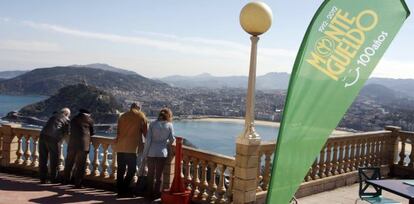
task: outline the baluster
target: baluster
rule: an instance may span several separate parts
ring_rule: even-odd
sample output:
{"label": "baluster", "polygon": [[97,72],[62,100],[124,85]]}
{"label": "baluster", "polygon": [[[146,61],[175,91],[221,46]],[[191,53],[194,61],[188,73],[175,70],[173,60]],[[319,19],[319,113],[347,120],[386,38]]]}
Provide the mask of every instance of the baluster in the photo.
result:
{"label": "baluster", "polygon": [[267,190],[268,188],[268,186],[270,178],[270,170],[271,166],[270,168],[271,162],[271,156],[273,152],[266,152],[265,155],[265,164],[263,176],[263,190]]}
{"label": "baluster", "polygon": [[0,132],[0,158],[3,158],[2,154],[3,150],[3,134],[4,133]]}
{"label": "baluster", "polygon": [[100,175],[99,166],[100,165],[99,158],[99,148],[100,144],[98,142],[97,144],[93,144],[94,148],[94,153],[93,168],[94,176],[98,176]]}
{"label": "baluster", "polygon": [[232,167],[228,167],[229,177],[229,184],[227,189],[226,190],[226,198],[227,196],[226,201],[229,203],[232,199],[233,186],[234,176],[234,169]]}
{"label": "baluster", "polygon": [[361,145],[361,161],[360,166],[366,167],[367,156],[366,151],[367,153],[367,144],[368,146],[366,139],[361,139],[362,144]]}
{"label": "baluster", "polygon": [[376,166],[380,166],[380,161],[381,157],[380,146],[381,142],[379,137],[375,137],[374,159],[374,165]]}
{"label": "baluster", "polygon": [[258,161],[257,177],[256,179],[257,183],[257,187],[256,191],[258,192],[263,190],[263,187],[261,186],[261,182],[263,178],[262,171],[262,164],[261,160],[264,153],[263,152],[259,152]]}
{"label": "baluster", "polygon": [[414,166],[414,152],[413,145],[413,141],[410,141],[411,147],[410,155],[409,157],[410,161],[408,165],[408,167],[413,168]]}
{"label": "baluster", "polygon": [[311,176],[312,180],[317,180],[319,177],[317,173],[319,169],[319,166],[317,160],[316,158],[312,166],[312,171]]}
{"label": "baluster", "polygon": [[327,177],[332,176],[331,169],[333,164],[332,163],[332,158],[331,160],[332,154],[331,156],[332,148],[332,143],[329,141],[328,141],[326,149],[326,163],[325,174]]}
{"label": "baluster", "polygon": [[192,190],[191,185],[191,161],[190,163],[191,159],[187,156],[184,156],[183,163],[185,171],[184,174],[185,172],[184,176],[186,188],[188,190]]}
{"label": "baluster", "polygon": [[382,154],[381,159],[381,165],[386,165],[388,160],[387,144],[387,139],[383,136],[382,135],[381,150],[382,153],[381,156]]}
{"label": "baluster", "polygon": [[350,152],[350,146],[349,141],[344,141],[345,146],[346,145],[344,149],[345,150],[344,155],[345,153],[344,159],[344,163],[345,163],[344,167],[344,171],[346,172],[350,172],[351,170],[350,165],[351,167]]}
{"label": "baluster", "polygon": [[403,166],[404,166],[405,153],[405,149],[406,139],[405,137],[401,137],[401,150],[399,154],[400,159],[399,160],[398,165]]}
{"label": "baluster", "polygon": [[198,159],[194,158],[193,163],[194,171],[193,188],[194,192],[193,193],[193,198],[196,199],[197,199],[200,193],[200,187],[199,170],[199,166],[200,166],[198,162],[199,162]]}
{"label": "baluster", "polygon": [[355,147],[356,145],[355,140],[351,140],[350,145],[350,162],[349,167],[350,171],[352,171],[356,170],[355,161],[356,163],[355,151]]}
{"label": "baluster", "polygon": [[59,171],[63,171],[64,169],[64,153],[63,151],[64,147],[64,143],[63,141],[59,143],[59,158],[58,169]]}
{"label": "baluster", "polygon": [[220,203],[224,203],[226,202],[225,197],[226,190],[225,185],[225,175],[226,165],[220,164],[219,165],[220,177],[219,181],[218,192],[218,199]]}
{"label": "baluster", "polygon": [[355,163],[355,167],[358,168],[362,165],[360,165],[361,163],[361,155],[362,157],[361,150],[361,145],[362,141],[360,140],[356,140],[356,151],[355,155],[356,159]]}
{"label": "baluster", "polygon": [[365,161],[365,165],[368,166],[372,166],[371,160],[372,160],[371,148],[372,146],[370,138],[368,138],[366,139],[367,143],[366,142],[367,146],[366,155],[367,155]]}
{"label": "baluster", "polygon": [[117,176],[117,166],[118,168],[117,159],[117,154],[113,149],[114,149],[114,145],[112,145],[112,163],[111,170],[111,174],[110,178],[113,180],[116,180]]}
{"label": "baluster", "polygon": [[369,159],[370,166],[376,166],[374,165],[375,163],[375,146],[376,146],[375,142],[375,138],[371,137],[370,139],[369,137],[370,145],[370,161]]}
{"label": "baluster", "polygon": [[217,188],[216,179],[217,171],[216,173],[217,164],[213,162],[209,162],[208,166],[210,169],[210,173],[209,190],[209,197],[210,203],[215,203],[217,200],[217,195],[216,197]]}
{"label": "baluster", "polygon": [[26,149],[24,155],[25,155],[24,164],[26,166],[30,166],[31,164],[31,155],[30,140],[30,135],[26,135],[25,137],[26,141],[25,140],[26,145]]}
{"label": "baluster", "polygon": [[90,166],[91,164],[89,152],[86,157],[86,162],[85,171],[85,175],[91,175],[91,171]]}
{"label": "baluster", "polygon": [[22,142],[23,135],[17,135],[18,141],[18,148],[16,152],[17,157],[15,163],[21,165],[23,162],[22,155],[23,157]]}
{"label": "baluster", "polygon": [[332,175],[337,175],[339,173],[338,170],[339,165],[338,158],[338,144],[339,143],[335,142],[333,144],[333,154],[332,163],[332,167],[331,171]]}
{"label": "baluster", "polygon": [[37,168],[39,164],[39,152],[38,143],[39,137],[37,136],[38,137],[33,137],[33,158],[32,165],[31,163],[32,168]]}
{"label": "baluster", "polygon": [[304,181],[305,179],[305,182],[311,181],[312,179],[311,175],[312,171],[312,167],[310,167],[308,171],[307,176],[306,174]]}
{"label": "baluster", "polygon": [[338,168],[339,168],[338,170],[339,174],[345,173],[344,168],[345,164],[344,163],[344,142],[340,142],[339,145],[339,164]]}
{"label": "baluster", "polygon": [[206,201],[208,197],[208,192],[207,194],[208,189],[207,174],[207,161],[203,160],[202,162],[201,160],[201,181],[202,181],[200,185],[201,189],[200,187],[202,193],[201,194],[201,200]]}
{"label": "baluster", "polygon": [[326,177],[325,174],[326,167],[325,160],[325,147],[326,149],[325,145],[321,150],[320,152],[319,159],[319,170],[318,172],[319,178],[323,178]]}
{"label": "baluster", "polygon": [[109,144],[103,144],[102,147],[103,145],[103,150],[102,167],[102,171],[100,176],[104,178],[107,178],[109,176],[108,169],[109,165],[108,160],[108,152]]}

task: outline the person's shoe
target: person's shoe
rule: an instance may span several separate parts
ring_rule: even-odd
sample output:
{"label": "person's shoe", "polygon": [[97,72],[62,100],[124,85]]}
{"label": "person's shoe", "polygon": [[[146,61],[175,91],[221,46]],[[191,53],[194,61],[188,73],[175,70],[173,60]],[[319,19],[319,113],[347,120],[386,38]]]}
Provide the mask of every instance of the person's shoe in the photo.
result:
{"label": "person's shoe", "polygon": [[128,198],[127,194],[123,192],[119,192],[117,195],[117,198]]}
{"label": "person's shoe", "polygon": [[154,193],[152,196],[152,200],[156,200],[160,198],[161,198],[161,193]]}
{"label": "person's shoe", "polygon": [[60,182],[56,179],[52,179],[54,180],[51,180],[51,184],[58,184]]}
{"label": "person's shoe", "polygon": [[84,187],[80,184],[75,184],[74,188],[79,189],[80,189]]}

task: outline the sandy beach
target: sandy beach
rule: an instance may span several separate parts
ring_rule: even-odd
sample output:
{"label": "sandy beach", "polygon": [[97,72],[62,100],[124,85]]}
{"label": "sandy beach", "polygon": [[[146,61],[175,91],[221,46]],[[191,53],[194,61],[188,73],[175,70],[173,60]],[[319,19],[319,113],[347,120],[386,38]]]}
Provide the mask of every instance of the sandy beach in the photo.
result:
{"label": "sandy beach", "polygon": [[[195,118],[189,120],[194,120],[212,122],[217,122],[234,123],[238,123],[242,124],[245,122],[244,119],[245,118]],[[258,125],[260,125],[274,127],[280,128],[280,123],[278,122],[267,121],[259,120],[255,120],[255,124]],[[339,130],[334,130],[331,136],[341,136],[345,135],[352,134],[352,132],[350,132]]]}
{"label": "sandy beach", "polygon": [[[193,120],[203,121],[212,122],[216,122],[233,123],[237,123],[244,124],[244,118],[199,118],[195,119],[190,119]],[[269,121],[255,120],[255,124],[259,125],[275,127],[279,128],[280,127],[280,123],[276,122]]]}

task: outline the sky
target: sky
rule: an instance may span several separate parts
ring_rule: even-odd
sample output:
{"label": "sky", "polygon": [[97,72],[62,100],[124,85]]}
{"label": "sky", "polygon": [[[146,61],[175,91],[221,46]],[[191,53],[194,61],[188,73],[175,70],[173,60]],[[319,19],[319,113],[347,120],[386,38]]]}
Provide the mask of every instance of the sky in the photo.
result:
{"label": "sky", "polygon": [[[76,1],[36,0],[30,1],[0,0],[0,71],[11,70],[27,70],[36,68],[80,64],[103,63],[134,71],[147,77],[155,78],[173,75],[195,75],[203,73],[209,73],[217,76],[248,75],[250,44],[249,35],[243,31],[239,23],[239,15],[242,7],[250,1],[240,0],[210,0],[206,1],[182,0],[162,0],[140,1],[132,0],[114,1],[104,0]],[[265,1],[273,11],[273,24],[269,31],[260,36],[258,55],[257,74],[262,75],[271,72],[291,72],[293,63],[307,26],[322,0],[271,0]],[[412,39],[414,32],[414,17],[410,16],[407,20],[373,73],[375,77],[414,78],[414,53],[411,49],[414,44]],[[414,0],[406,0],[409,7],[414,7]]]}

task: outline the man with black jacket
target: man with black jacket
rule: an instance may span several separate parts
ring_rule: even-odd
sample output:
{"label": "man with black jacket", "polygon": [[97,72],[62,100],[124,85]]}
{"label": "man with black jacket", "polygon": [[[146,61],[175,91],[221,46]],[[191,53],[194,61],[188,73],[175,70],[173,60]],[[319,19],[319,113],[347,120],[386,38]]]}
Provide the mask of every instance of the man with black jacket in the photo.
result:
{"label": "man with black jacket", "polygon": [[[70,125],[70,130],[71,132],[68,144],[68,149],[67,157],[65,163],[64,178],[65,176],[64,184],[69,183],[73,177],[75,181],[75,187],[80,189],[82,182],[83,178],[85,174],[86,161],[89,151],[91,136],[94,135],[94,122],[92,118],[90,112],[84,109],[80,109],[78,114],[71,120]],[[75,171],[71,172],[74,166]]]}
{"label": "man with black jacket", "polygon": [[47,164],[48,162],[48,155],[50,160],[50,180],[53,184],[57,182],[58,170],[57,170],[59,158],[59,154],[60,150],[59,148],[59,144],[63,137],[69,133],[69,124],[70,108],[62,108],[59,112],[54,114],[47,122],[43,128],[40,133],[39,146],[39,162],[40,180],[43,185],[47,182],[48,172]]}

